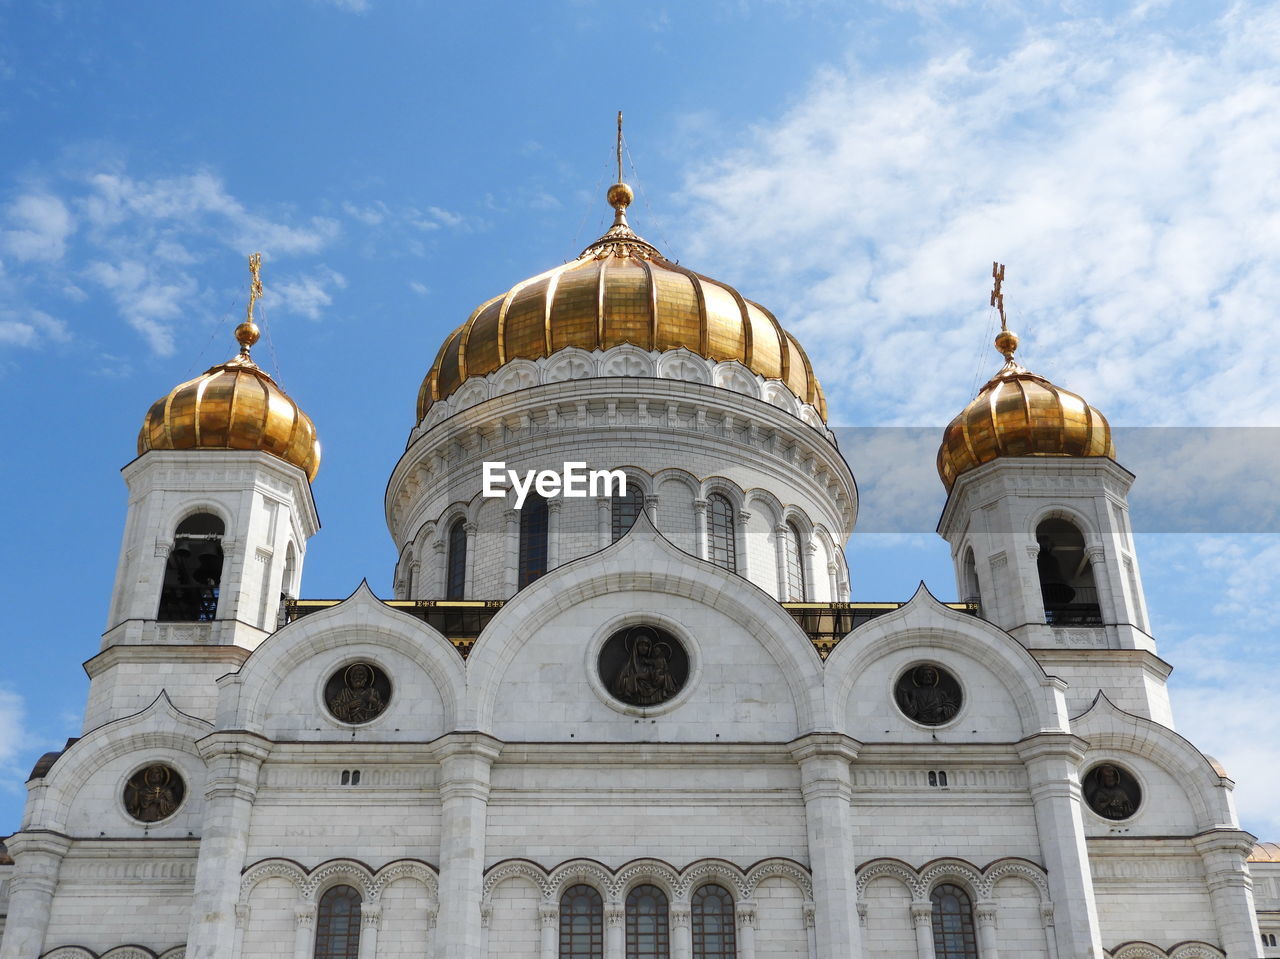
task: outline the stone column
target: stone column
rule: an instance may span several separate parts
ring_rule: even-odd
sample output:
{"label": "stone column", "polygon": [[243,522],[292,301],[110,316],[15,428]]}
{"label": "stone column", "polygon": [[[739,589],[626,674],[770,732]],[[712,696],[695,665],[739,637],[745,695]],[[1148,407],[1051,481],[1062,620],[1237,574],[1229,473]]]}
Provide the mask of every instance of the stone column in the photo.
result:
{"label": "stone column", "polygon": [[695,513],[695,552],[700,559],[707,560],[709,555],[707,524],[707,515],[708,501],[704,498],[697,498],[692,501]]}
{"label": "stone column", "polygon": [[997,904],[990,900],[979,900],[974,906],[977,923],[977,929],[980,951],[983,959],[998,959],[998,940],[996,932],[997,924]]}
{"label": "stone column", "polygon": [[251,914],[250,906],[245,903],[238,903],[235,907],[235,930],[234,934],[233,959],[238,959],[243,953],[243,942],[245,930],[248,925]]}
{"label": "stone column", "polygon": [[358,951],[359,959],[376,959],[378,934],[381,920],[381,904],[366,902],[361,902],[361,931],[359,939]]}
{"label": "stone column", "polygon": [[671,939],[671,953],[672,959],[692,959],[691,908],[688,903],[672,903],[669,907],[669,916]]}
{"label": "stone column", "polygon": [[599,548],[604,548],[612,543],[612,501],[610,497],[600,497],[596,499],[597,509],[597,523]]}
{"label": "stone column", "polygon": [[[446,533],[441,531],[432,544],[434,558],[431,569],[431,586],[429,590],[420,586],[417,591],[423,599],[444,598],[447,594],[447,572],[448,566]],[[469,571],[472,561],[472,554],[474,550],[474,540],[468,539],[468,552],[465,564]],[[420,597],[413,595],[411,590],[411,594],[405,599],[416,599]]]}
{"label": "stone column", "polygon": [[491,768],[501,749],[501,742],[483,733],[453,733],[445,738],[437,753],[440,759],[441,832],[438,929],[435,938],[437,955],[443,959],[480,959],[482,945],[481,907],[486,821]]}
{"label": "stone column", "polygon": [[72,845],[70,838],[50,831],[31,830],[17,833],[6,840],[8,851],[14,861],[13,875],[10,881],[8,913],[0,949],[0,959],[36,959],[42,953],[62,861]]}
{"label": "stone column", "polygon": [[748,523],[752,514],[744,509],[736,513],[734,526],[735,546],[737,573],[745,578],[748,576],[750,565],[749,560]]}
{"label": "stone column", "polygon": [[736,905],[735,912],[737,939],[737,959],[755,959],[755,942],[754,938],[756,914],[756,906],[754,902],[741,901]]}
{"label": "stone column", "polygon": [[[802,907],[803,915],[806,931],[809,959],[818,959],[817,953],[815,919],[816,911],[816,904],[810,900],[806,900]],[[865,925],[865,903],[856,903],[857,907],[860,931]]]}
{"label": "stone column", "polygon": [[555,497],[547,499],[548,519],[547,573],[556,568],[560,565],[560,525],[561,513],[564,502],[561,498]]}
{"label": "stone column", "polygon": [[190,959],[224,959],[233,949],[236,936],[235,909],[239,895],[240,877],[245,861],[253,803],[257,792],[259,771],[271,748],[271,742],[253,733],[240,730],[213,733],[196,743],[208,769],[205,792],[206,802],[197,862],[186,956]]}
{"label": "stone column", "polygon": [[516,593],[519,583],[520,512],[512,508],[506,510],[505,538],[505,555],[503,565],[506,594],[508,598]]}
{"label": "stone column", "polygon": [[1084,834],[1081,787],[1077,771],[1084,754],[1085,741],[1068,733],[1041,732],[1022,740],[1017,746],[1019,756],[1027,768],[1039,839],[1055,911],[1054,929],[1059,955],[1071,959],[1103,959],[1098,916]]}
{"label": "stone column", "polygon": [[604,907],[605,931],[605,946],[604,959],[625,959],[625,906],[621,903],[605,903]]}
{"label": "stone column", "polygon": [[801,789],[805,804],[809,856],[815,905],[815,938],[817,955],[823,959],[859,959],[863,956],[861,927],[856,917],[852,826],[849,818],[852,794],[850,765],[861,745],[849,737],[833,733],[814,733],[791,742],[790,752],[800,767]]}
{"label": "stone column", "polygon": [[778,593],[777,598],[779,602],[785,602],[791,600],[787,553],[790,531],[786,525],[780,523],[774,527],[776,572],[778,583]]}
{"label": "stone column", "polygon": [[935,959],[934,937],[932,927],[932,901],[913,901],[910,906],[910,913],[915,931],[918,959]]}
{"label": "stone column", "polygon": [[[478,549],[478,524],[474,522],[466,522],[463,527],[467,543],[466,558],[464,564],[464,598],[475,595],[475,566]],[[447,554],[442,567],[447,589]],[[442,597],[447,594],[443,587],[438,595]]]}
{"label": "stone column", "polygon": [[1058,959],[1057,941],[1054,926],[1054,909],[1052,901],[1042,901],[1040,906],[1041,920],[1045,938],[1047,959]]}
{"label": "stone column", "polygon": [[1193,838],[1192,843],[1200,855],[1205,866],[1206,882],[1223,951],[1230,957],[1255,957],[1263,954],[1247,861],[1255,841],[1253,835],[1238,829],[1224,828],[1209,831]]}
{"label": "stone column", "polygon": [[558,959],[560,912],[558,904],[552,903],[542,903],[539,908],[539,913],[541,924],[541,959]]}
{"label": "stone column", "polygon": [[648,495],[644,497],[644,507],[651,523],[656,530],[658,527],[658,517],[659,497],[655,495]]}
{"label": "stone column", "polygon": [[317,908],[316,903],[300,903],[295,908],[294,959],[310,959],[313,954],[314,942],[314,921],[316,916]]}

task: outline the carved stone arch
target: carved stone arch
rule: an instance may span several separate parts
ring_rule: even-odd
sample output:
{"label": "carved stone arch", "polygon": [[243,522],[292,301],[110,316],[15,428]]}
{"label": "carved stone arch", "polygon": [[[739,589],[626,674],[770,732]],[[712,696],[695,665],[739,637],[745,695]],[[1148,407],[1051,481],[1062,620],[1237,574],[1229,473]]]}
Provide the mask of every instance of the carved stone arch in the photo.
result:
{"label": "carved stone arch", "polygon": [[677,467],[668,467],[654,473],[652,479],[654,489],[659,488],[661,484],[669,481],[678,482],[687,487],[690,502],[698,496],[701,484],[697,477],[688,471]]}
{"label": "carved stone arch", "polygon": [[552,882],[547,871],[532,861],[523,859],[500,861],[485,872],[481,895],[486,900],[490,898],[493,890],[503,882],[513,878],[523,878],[533,883],[540,891],[544,900],[549,901],[553,898]]}
{"label": "carved stone arch", "polygon": [[781,523],[794,523],[807,541],[817,537],[817,531],[822,528],[814,524],[806,512],[800,506],[789,504],[782,509]]}
{"label": "carved stone arch", "polygon": [[666,895],[669,902],[676,902],[678,898],[677,893],[680,877],[676,869],[664,861],[653,859],[641,859],[624,864],[617,872],[613,881],[616,901],[625,902],[630,891],[638,885],[648,883],[660,888]]}
{"label": "carved stone arch", "polygon": [[386,887],[396,881],[403,879],[412,879],[421,883],[432,897],[438,897],[438,876],[434,869],[420,860],[403,859],[389,862],[374,873],[370,890],[370,898],[374,901],[379,900]]}
{"label": "carved stone arch", "polygon": [[347,859],[335,859],[319,865],[307,876],[303,898],[309,902],[315,902],[330,888],[337,885],[350,885],[359,891],[364,902],[371,902],[375,900],[373,875],[365,865],[356,861]]}
{"label": "carved stone arch", "polygon": [[637,346],[624,343],[609,349],[602,354],[599,361],[599,375],[606,377],[619,376],[642,377],[656,377],[656,365],[653,355]]}
{"label": "carved stone arch", "polygon": [[765,382],[762,392],[762,400],[793,415],[799,416],[802,404],[792,391],[780,382],[770,380]]}
{"label": "carved stone arch", "polygon": [[747,898],[754,899],[759,884],[767,878],[786,878],[795,884],[806,902],[813,900],[812,880],[808,871],[794,860],[779,858],[771,858],[757,863],[749,869],[745,878],[745,887],[749,894]]}
{"label": "carved stone arch", "polygon": [[159,959],[185,959],[185,946],[177,946],[159,955]]}
{"label": "carved stone arch", "polygon": [[42,954],[42,959],[96,959],[96,954],[86,948],[78,946],[61,946]]}
{"label": "carved stone arch", "polygon": [[843,728],[846,722],[844,712],[854,684],[874,661],[904,649],[944,649],[969,659],[1000,676],[1017,710],[1025,735],[1041,730],[1066,730],[1067,724],[1063,694],[1065,683],[1048,675],[1025,646],[1001,629],[977,617],[953,610],[936,600],[922,584],[907,605],[855,628],[828,656],[825,668],[833,728]]}
{"label": "carved stone arch", "polygon": [[746,875],[736,864],[720,859],[705,859],[696,861],[687,866],[680,873],[676,887],[676,895],[673,901],[688,902],[696,889],[706,884],[714,882],[729,889],[740,900],[749,899],[749,889]]}
{"label": "carved stone arch", "polygon": [[821,430],[826,431],[826,426],[817,410],[811,404],[805,404],[800,407],[799,418],[809,426]]}
{"label": "carved stone arch", "polygon": [[759,379],[741,364],[734,360],[717,363],[712,372],[713,385],[755,398],[761,399],[761,383]]}
{"label": "carved stone arch", "polygon": [[1133,941],[1123,944],[1111,951],[1112,959],[1168,959],[1168,954],[1162,949],[1150,943]]}
{"label": "carved stone arch", "polygon": [[656,481],[647,471],[640,467],[628,464],[609,468],[613,469],[620,469],[626,474],[629,491],[633,481],[643,496],[653,495],[656,489]]}
{"label": "carved stone arch", "polygon": [[863,900],[866,888],[873,881],[880,878],[894,878],[903,884],[911,894],[914,900],[924,899],[924,890],[919,874],[910,866],[901,860],[890,858],[882,858],[869,861],[858,867],[856,877],[856,897],[859,901]]}
{"label": "carved stone arch", "polygon": [[497,396],[536,386],[542,381],[542,371],[537,363],[523,358],[516,358],[509,361],[491,375],[492,383],[491,396]]}
{"label": "carved stone arch", "polygon": [[989,898],[989,889],[984,883],[982,874],[979,869],[965,860],[947,858],[929,862],[919,870],[919,875],[923,899],[929,897],[935,887],[944,882],[951,882],[964,887],[974,901]]}
{"label": "carved stone arch", "polygon": [[728,499],[736,513],[746,509],[746,493],[741,487],[726,477],[717,475],[708,477],[702,481],[699,498],[704,499],[715,493],[720,493]]}
{"label": "carved stone arch", "polygon": [[767,511],[770,532],[773,527],[782,522],[786,507],[772,491],[762,488],[752,488],[744,493],[744,506],[747,511],[755,514]]}
{"label": "carved stone arch", "polygon": [[1054,503],[1043,507],[1032,514],[1028,523],[1027,533],[1033,543],[1035,542],[1035,535],[1040,524],[1049,519],[1061,519],[1076,527],[1084,541],[1086,550],[1100,544],[1101,540],[1095,521],[1073,507],[1063,504]]}
{"label": "carved stone arch", "polygon": [[476,405],[490,398],[491,392],[491,385],[485,378],[473,377],[460,387],[451,397],[454,410],[461,411]]}
{"label": "carved stone arch", "polygon": [[186,520],[194,516],[204,513],[212,514],[223,523],[224,529],[223,536],[229,538],[233,537],[233,516],[231,511],[226,505],[211,499],[203,499],[193,502],[188,501],[176,503],[165,512],[161,529],[166,530],[170,541],[176,534],[177,527]]}
{"label": "carved stone arch", "polygon": [[473,647],[466,664],[471,713],[464,719],[473,725],[458,727],[490,730],[499,688],[507,669],[527,640],[573,605],[619,590],[614,572],[625,556],[627,568],[650,569],[648,590],[708,603],[707,595],[718,595],[715,610],[738,624],[761,644],[783,673],[800,732],[814,729],[821,711],[822,685],[821,658],[793,618],[769,594],[742,578],[681,550],[660,534],[643,511],[629,532],[616,542],[595,553],[563,564],[517,593],[494,617]]}
{"label": "carved stone arch", "polygon": [[595,860],[579,859],[562,863],[550,871],[546,878],[545,896],[549,901],[558,903],[568,888],[579,883],[590,885],[598,891],[605,902],[617,902],[615,876],[605,867]]}
{"label": "carved stone arch", "polygon": [[293,621],[267,638],[246,660],[237,672],[219,679],[220,701],[232,700],[232,728],[261,731],[279,679],[319,654],[348,647],[355,640],[393,649],[414,663],[429,677],[441,697],[445,729],[455,728],[465,693],[465,670],[454,646],[442,634],[422,621],[383,604],[363,582],[351,596],[338,605]]}
{"label": "carved stone arch", "polygon": [[994,887],[1003,878],[1018,877],[1032,884],[1037,890],[1043,903],[1049,902],[1051,898],[1047,877],[1043,869],[1028,860],[1017,858],[1010,858],[994,861],[982,870],[982,898],[992,898]]}
{"label": "carved stone arch", "polygon": [[262,881],[272,878],[283,878],[291,881],[297,890],[300,899],[305,898],[308,885],[308,878],[306,870],[293,860],[278,858],[260,861],[249,867],[243,874],[240,885],[238,903],[243,905],[248,903],[253,889]]}
{"label": "carved stone arch", "polygon": [[1230,787],[1209,759],[1181,735],[1165,726],[1116,706],[1104,693],[1099,692],[1088,709],[1071,720],[1072,732],[1087,740],[1090,747],[1081,768],[1089,767],[1099,753],[1138,756],[1156,765],[1182,786],[1199,829],[1206,830],[1236,821],[1229,798]]}
{"label": "carved stone arch", "polygon": [[156,959],[156,953],[146,947],[131,944],[115,947],[101,954],[98,959]]}
{"label": "carved stone arch", "polygon": [[152,703],[135,714],[113,720],[91,730],[65,750],[62,756],[44,776],[47,789],[40,801],[42,807],[39,820],[55,830],[64,828],[72,805],[82,789],[98,771],[116,759],[135,753],[141,758],[147,753],[162,750],[181,754],[188,759],[186,805],[202,795],[201,785],[205,763],[194,743],[208,735],[213,728],[211,723],[182,712],[175,707],[163,689]]}
{"label": "carved stone arch", "polygon": [[1169,959],[1225,959],[1225,953],[1208,943],[1201,941],[1179,943],[1168,951]]}
{"label": "carved stone arch", "polygon": [[543,369],[542,383],[553,383],[597,376],[597,363],[594,356],[576,347],[565,347],[548,358]]}
{"label": "carved stone arch", "polygon": [[683,348],[678,349],[666,351],[659,355],[656,362],[656,375],[661,378],[708,385],[713,385],[712,362]]}

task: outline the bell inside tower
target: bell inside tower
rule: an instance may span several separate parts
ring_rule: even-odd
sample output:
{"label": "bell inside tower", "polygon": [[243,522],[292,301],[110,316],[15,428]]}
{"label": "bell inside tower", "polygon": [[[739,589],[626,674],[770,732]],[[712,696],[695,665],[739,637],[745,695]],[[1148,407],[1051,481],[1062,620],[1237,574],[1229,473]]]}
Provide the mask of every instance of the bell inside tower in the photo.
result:
{"label": "bell inside tower", "polygon": [[222,537],[225,529],[222,520],[210,513],[198,513],[182,521],[177,527],[173,546],[167,561],[157,620],[171,622],[206,622],[215,620],[223,562]]}
{"label": "bell inside tower", "polygon": [[1071,626],[1086,626],[1101,625],[1102,621],[1097,589],[1091,565],[1086,554],[1084,538],[1078,529],[1068,521],[1060,518],[1050,518],[1037,525],[1036,537],[1039,548],[1037,564],[1046,622],[1054,625]]}

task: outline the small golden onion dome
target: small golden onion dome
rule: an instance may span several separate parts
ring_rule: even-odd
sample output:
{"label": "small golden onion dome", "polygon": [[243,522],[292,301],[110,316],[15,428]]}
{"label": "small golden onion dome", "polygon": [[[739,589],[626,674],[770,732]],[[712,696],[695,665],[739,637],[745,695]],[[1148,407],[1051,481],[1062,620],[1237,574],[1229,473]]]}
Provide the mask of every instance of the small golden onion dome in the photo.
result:
{"label": "small golden onion dome", "polygon": [[959,475],[1000,457],[1116,457],[1110,427],[1102,413],[1078,396],[1025,369],[1012,358],[1019,342],[1016,335],[1004,329],[996,338],[996,347],[1006,358],[1005,364],[946,429],[937,457],[937,469],[948,493]]}
{"label": "small golden onion dome", "polygon": [[606,196],[616,212],[612,227],[574,260],[515,285],[510,290],[481,304],[445,341],[420,389],[417,408],[420,423],[433,403],[452,395],[468,378],[487,375],[517,358],[538,359],[572,346],[591,352],[629,343],[645,350],[662,352],[682,348],[716,362],[735,360],[762,377],[781,381],[803,403],[812,404],[825,421],[827,403],[804,350],[767,309],[743,297],[736,289],[667,260],[659,250],[633,232],[624,214],[634,195],[626,183],[615,183]]}
{"label": "small golden onion dome", "polygon": [[320,447],[313,422],[298,406],[250,357],[250,348],[261,335],[251,316],[234,331],[241,346],[239,355],[176,387],[150,407],[139,434],[137,446],[139,456],[150,450],[260,450],[272,454],[302,469],[310,480],[314,480],[320,464]]}
{"label": "small golden onion dome", "polygon": [[1249,861],[1254,862],[1263,862],[1280,863],[1280,843],[1270,842],[1261,842],[1254,845],[1253,849],[1249,857]]}

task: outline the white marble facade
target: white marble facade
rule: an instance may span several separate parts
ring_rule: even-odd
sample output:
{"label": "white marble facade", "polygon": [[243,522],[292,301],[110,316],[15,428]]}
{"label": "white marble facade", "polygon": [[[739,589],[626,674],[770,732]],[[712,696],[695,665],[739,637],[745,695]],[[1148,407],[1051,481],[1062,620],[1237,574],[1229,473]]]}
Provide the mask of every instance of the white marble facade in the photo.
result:
{"label": "white marble facade", "polygon": [[[92,680],[82,738],[36,768],[23,821],[7,842],[2,959],[226,959],[313,956],[325,892],[344,885],[359,895],[358,957],[553,959],[561,955],[562,896],[587,885],[601,900],[601,959],[627,957],[628,895],[642,885],[662,890],[672,958],[704,957],[693,901],[710,882],[732,897],[733,952],[741,958],[936,959],[933,896],[944,885],[963,891],[980,959],[1247,959],[1280,953],[1262,938],[1280,931],[1280,863],[1250,862],[1255,840],[1238,827],[1228,775],[1173,730],[1162,663],[1149,634],[1125,508],[1130,476],[1108,461],[995,461],[959,478],[940,528],[955,553],[960,596],[981,601],[977,616],[920,593],[844,637],[825,660],[786,607],[788,550],[799,549],[809,602],[847,601],[850,591],[843,550],[857,515],[856,485],[824,424],[758,378],[682,356],[701,373],[635,350],[631,366],[587,354],[580,372],[560,376],[549,362],[488,377],[417,427],[387,489],[388,522],[399,550],[396,599],[442,599],[448,578],[448,529],[461,518],[470,544],[463,585],[466,600],[506,600],[465,656],[439,631],[359,586],[347,600],[276,628],[275,594],[296,594],[316,515],[305,475],[264,452],[150,451],[125,470],[131,496],[117,585],[102,649],[87,665]],[[550,510],[546,575],[518,589],[520,517],[507,501],[479,497],[480,461],[501,458],[523,468],[573,458],[627,471],[644,493],[637,523],[613,542],[609,500],[567,500]],[[224,521],[225,569],[214,622],[157,623],[157,592],[178,523],[202,510]],[[1067,517],[1082,533],[1098,584],[1104,626],[1046,625],[1035,579],[1035,526],[1047,516]],[[611,693],[595,665],[608,637],[636,623],[662,627],[686,650],[689,676],[674,697],[656,706],[626,705]],[[925,662],[950,671],[964,693],[958,713],[936,726],[913,721],[894,703],[895,682]],[[367,723],[343,723],[326,706],[326,683],[355,661],[376,664],[392,684],[386,708]],[[1082,776],[1102,762],[1125,768],[1142,787],[1137,811],[1120,821],[1100,817],[1082,798]],[[183,779],[186,795],[154,822],[132,819],[121,798],[135,773],[161,762]],[[738,573],[711,562],[706,510],[712,493],[733,504]]]}

